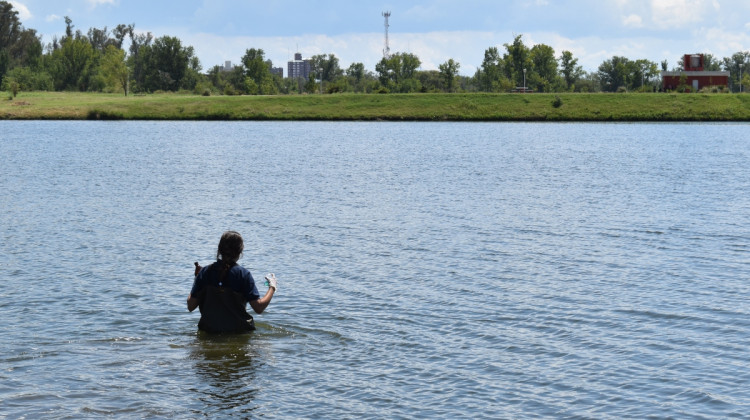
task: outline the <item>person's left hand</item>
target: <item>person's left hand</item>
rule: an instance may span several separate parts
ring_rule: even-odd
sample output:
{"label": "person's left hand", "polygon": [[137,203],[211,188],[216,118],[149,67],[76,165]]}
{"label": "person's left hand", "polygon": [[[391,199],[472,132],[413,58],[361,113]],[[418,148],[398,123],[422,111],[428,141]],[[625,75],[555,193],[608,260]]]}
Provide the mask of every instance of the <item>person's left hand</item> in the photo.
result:
{"label": "person's left hand", "polygon": [[268,286],[273,288],[275,292],[276,290],[277,292],[277,278],[276,278],[274,273],[270,273],[265,276],[266,281],[268,282]]}
{"label": "person's left hand", "polygon": [[197,276],[202,268],[199,264],[200,263],[196,262],[194,263],[195,267],[195,274],[193,275]]}

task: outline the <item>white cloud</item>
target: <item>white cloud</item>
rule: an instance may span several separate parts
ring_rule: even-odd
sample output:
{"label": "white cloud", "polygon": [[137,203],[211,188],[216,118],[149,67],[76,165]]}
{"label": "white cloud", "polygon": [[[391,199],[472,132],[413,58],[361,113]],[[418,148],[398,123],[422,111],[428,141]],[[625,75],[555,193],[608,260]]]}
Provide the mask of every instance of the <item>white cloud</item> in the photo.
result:
{"label": "white cloud", "polygon": [[107,5],[105,4],[115,5],[117,4],[117,0],[86,0],[91,8],[94,8],[100,5]]}
{"label": "white cloud", "polygon": [[[719,28],[710,28],[698,32],[699,38],[703,40],[698,47],[719,57],[728,57],[737,52],[747,50],[750,43],[750,35],[744,32],[729,32]],[[709,51],[710,48],[714,51]]]}
{"label": "white cloud", "polygon": [[52,14],[45,17],[45,19],[46,22],[53,22],[58,21],[62,19],[62,17],[54,14]]}
{"label": "white cloud", "polygon": [[624,26],[628,27],[639,28],[643,27],[643,22],[642,18],[638,15],[634,14],[632,14],[627,16],[623,17],[622,22]]}
{"label": "white cloud", "polygon": [[15,0],[8,1],[18,13],[18,15],[21,21],[25,21],[30,19],[33,17],[27,6],[20,2]]}
{"label": "white cloud", "polygon": [[707,0],[651,0],[651,10],[653,23],[658,27],[663,29],[674,28],[679,28],[693,24],[693,23],[702,21],[706,13]]}

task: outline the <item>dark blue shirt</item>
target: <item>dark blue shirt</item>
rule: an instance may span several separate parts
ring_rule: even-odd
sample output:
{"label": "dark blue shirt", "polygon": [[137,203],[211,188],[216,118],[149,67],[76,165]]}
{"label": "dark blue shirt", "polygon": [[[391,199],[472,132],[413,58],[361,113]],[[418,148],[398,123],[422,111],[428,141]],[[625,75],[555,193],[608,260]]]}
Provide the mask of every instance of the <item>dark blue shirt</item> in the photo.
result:
{"label": "dark blue shirt", "polygon": [[196,277],[191,292],[191,296],[197,296],[200,291],[208,285],[227,287],[241,294],[248,302],[259,299],[260,295],[250,271],[239,265],[235,265],[230,268],[222,284],[219,284],[219,262],[202,268]]}

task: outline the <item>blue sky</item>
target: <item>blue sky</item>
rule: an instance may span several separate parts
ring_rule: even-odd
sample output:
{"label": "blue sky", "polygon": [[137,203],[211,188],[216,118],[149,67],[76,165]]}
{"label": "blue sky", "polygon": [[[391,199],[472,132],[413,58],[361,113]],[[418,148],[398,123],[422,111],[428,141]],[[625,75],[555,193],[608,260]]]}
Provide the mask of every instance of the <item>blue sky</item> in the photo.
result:
{"label": "blue sky", "polygon": [[121,23],[134,24],[137,31],[179,37],[185,45],[192,45],[205,70],[228,59],[237,64],[247,48],[262,48],[276,66],[284,66],[297,50],[307,57],[316,54],[335,54],[344,68],[354,62],[362,62],[371,72],[382,55],[384,44],[384,22],[381,12],[391,11],[389,35],[391,52],[412,52],[420,58],[423,70],[433,70],[450,58],[459,61],[463,75],[473,75],[487,48],[512,42],[514,35],[521,34],[527,46],[542,43],[552,46],[558,55],[564,50],[570,50],[587,71],[595,70],[601,62],[615,55],[658,62],[666,59],[673,67],[684,53],[709,52],[720,58],[750,49],[750,0],[541,0],[494,1],[474,0],[355,1],[332,0],[310,1],[243,0],[11,0],[26,27],[36,29],[46,43],[65,32],[64,16],[70,16],[76,28],[85,33],[90,27],[112,28]]}

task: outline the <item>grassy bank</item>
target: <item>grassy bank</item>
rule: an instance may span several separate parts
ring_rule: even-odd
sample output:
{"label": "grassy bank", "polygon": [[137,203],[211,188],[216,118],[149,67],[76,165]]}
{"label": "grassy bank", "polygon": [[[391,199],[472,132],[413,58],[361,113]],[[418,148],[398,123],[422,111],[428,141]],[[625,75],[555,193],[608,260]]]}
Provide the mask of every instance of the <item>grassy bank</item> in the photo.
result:
{"label": "grassy bank", "polygon": [[92,93],[77,93],[23,92],[11,101],[5,94],[0,99],[0,119],[122,119],[145,120],[413,120],[436,121],[744,121],[750,121],[750,95],[722,94],[438,94],[369,94],[262,96],[216,96],[208,97],[173,94],[163,94],[132,96]]}

